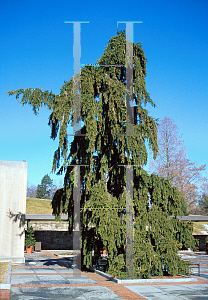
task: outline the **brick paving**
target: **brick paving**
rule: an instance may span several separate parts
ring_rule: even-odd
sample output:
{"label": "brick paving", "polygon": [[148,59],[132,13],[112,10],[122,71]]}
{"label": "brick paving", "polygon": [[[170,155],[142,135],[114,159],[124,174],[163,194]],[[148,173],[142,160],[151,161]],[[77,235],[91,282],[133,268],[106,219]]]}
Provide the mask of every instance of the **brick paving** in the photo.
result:
{"label": "brick paving", "polygon": [[[208,299],[208,282],[205,278],[197,278],[197,281],[189,282],[161,282],[151,283],[117,284],[95,273],[87,272],[81,272],[81,275],[77,281],[73,274],[73,270],[59,265],[62,262],[60,258],[47,251],[42,251],[40,254],[34,253],[30,255],[26,255],[26,265],[12,265],[12,271],[11,294],[9,290],[0,290],[0,300],[6,300],[27,299],[27,294],[30,293],[32,298],[28,298],[29,299],[107,299],[124,299],[128,300],[147,299],[154,299],[154,291],[156,291],[156,295],[161,295],[169,300],[177,298],[173,294],[167,294],[168,286],[172,292],[174,287],[179,290],[183,288],[190,289],[194,293],[197,289],[202,297],[198,295],[196,298],[192,295],[188,298],[187,297],[183,298],[178,297],[177,299],[204,299]],[[208,261],[208,258],[198,256],[189,258],[193,263],[193,259],[201,262]],[[202,273],[206,275],[208,269],[204,269]],[[155,299],[167,299],[162,297],[157,298],[155,295]],[[206,264],[200,264],[200,266],[208,267]],[[30,263],[36,263],[36,265],[27,265]],[[30,276],[31,280],[26,279]],[[106,298],[102,297],[107,294]],[[207,293],[206,296],[202,293]],[[199,288],[201,288],[201,293]]]}
{"label": "brick paving", "polygon": [[0,300],[10,300],[10,290],[4,289],[6,290],[2,289],[0,291]]}

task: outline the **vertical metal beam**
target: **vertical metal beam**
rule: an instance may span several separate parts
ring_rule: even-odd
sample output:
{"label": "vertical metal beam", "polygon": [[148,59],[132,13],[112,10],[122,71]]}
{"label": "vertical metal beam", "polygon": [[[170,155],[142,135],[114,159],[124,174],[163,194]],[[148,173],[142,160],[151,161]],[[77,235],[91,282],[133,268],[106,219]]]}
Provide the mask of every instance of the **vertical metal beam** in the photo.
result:
{"label": "vertical metal beam", "polygon": [[78,134],[78,136],[81,132],[81,86],[80,82],[81,78],[80,69],[81,47],[81,24],[77,22],[73,24],[73,47],[74,67],[73,88],[74,89],[73,102],[73,106],[74,110],[73,112],[74,116],[73,133],[74,135]]}
{"label": "vertical metal beam", "polygon": [[74,66],[73,87],[74,92],[73,97],[73,135],[79,136],[83,135],[81,133],[81,81],[80,65],[81,51],[81,23],[90,23],[88,22],[77,22],[65,21],[65,23],[73,23],[73,50]]}
{"label": "vertical metal beam", "polygon": [[133,22],[129,22],[127,23],[126,24],[126,105],[127,109],[126,128],[126,132],[127,136],[130,136],[134,134],[134,127],[133,129],[134,121],[134,117],[133,96]]}
{"label": "vertical metal beam", "polygon": [[[73,51],[74,65],[73,88],[74,92],[73,99],[73,114],[74,116],[73,133],[74,136],[82,136],[81,131],[81,74],[80,69],[81,47],[81,23],[90,23],[88,22],[77,22],[67,21],[64,23],[73,23]],[[81,275],[81,233],[80,210],[81,191],[80,178],[80,165],[76,165],[74,168],[74,186],[73,190],[74,210],[73,236],[73,252],[77,254],[77,255],[73,257],[73,275],[78,276],[76,275]]]}
{"label": "vertical metal beam", "polygon": [[134,134],[134,120],[133,91],[133,25],[136,23],[142,23],[141,21],[135,22],[120,21],[116,23],[126,23],[126,105],[127,109],[126,114],[126,135],[129,136],[133,136]]}
{"label": "vertical metal beam", "polygon": [[[142,23],[141,21],[137,22],[117,22],[120,23],[126,23],[126,105],[127,109],[126,116],[126,136],[134,136],[134,116],[133,95],[133,27],[134,23]],[[126,249],[126,278],[134,278],[134,263],[133,265],[134,257],[133,222],[133,165],[127,165],[126,168],[126,244],[127,242]],[[128,143],[128,137],[127,140]]]}
{"label": "vertical metal beam", "polygon": [[80,179],[80,166],[78,166],[80,165],[74,166],[74,184],[73,191],[74,209],[74,213],[73,234],[73,254],[77,253],[76,254],[76,258],[74,255],[73,260],[73,267],[74,265],[73,271],[73,275],[81,275],[81,232],[80,211],[81,190]]}
{"label": "vertical metal beam", "polygon": [[134,254],[133,233],[133,166],[131,165],[127,165],[126,168],[126,244],[127,242],[126,249],[126,277],[129,278],[133,278],[134,276],[134,267],[133,262],[134,258]]}

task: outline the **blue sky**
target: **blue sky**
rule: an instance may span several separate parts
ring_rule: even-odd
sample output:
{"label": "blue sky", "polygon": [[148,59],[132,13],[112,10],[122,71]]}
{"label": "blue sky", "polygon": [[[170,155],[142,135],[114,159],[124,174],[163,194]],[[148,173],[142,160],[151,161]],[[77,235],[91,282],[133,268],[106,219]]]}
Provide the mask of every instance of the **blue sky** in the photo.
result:
{"label": "blue sky", "polygon": [[[142,21],[143,23],[134,25],[134,42],[141,42],[148,61],[146,82],[147,89],[158,108],[148,108],[153,117],[161,119],[165,116],[173,118],[179,129],[179,133],[183,135],[183,139],[191,161],[197,161],[199,165],[206,163],[208,165],[208,87],[208,1],[187,0],[161,1],[150,0],[124,1],[58,1],[48,0],[42,1],[0,0],[0,37],[1,41],[0,52],[0,125],[1,129],[0,142],[0,160],[13,161],[27,160],[28,164],[28,181],[32,184],[39,184],[43,176],[51,171],[53,154],[57,147],[58,141],[50,140],[50,128],[47,124],[50,112],[46,108],[41,109],[38,117],[33,114],[31,107],[19,104],[14,97],[9,97],[5,91],[21,88],[43,88],[58,93],[65,80],[69,80],[73,74],[73,25],[63,23],[67,21],[87,21],[91,23],[82,25],[81,34],[81,64],[92,64],[101,56],[108,41],[117,31],[117,21]],[[59,184],[59,176],[51,175],[55,182]],[[118,30],[125,28],[125,24],[119,24]]]}

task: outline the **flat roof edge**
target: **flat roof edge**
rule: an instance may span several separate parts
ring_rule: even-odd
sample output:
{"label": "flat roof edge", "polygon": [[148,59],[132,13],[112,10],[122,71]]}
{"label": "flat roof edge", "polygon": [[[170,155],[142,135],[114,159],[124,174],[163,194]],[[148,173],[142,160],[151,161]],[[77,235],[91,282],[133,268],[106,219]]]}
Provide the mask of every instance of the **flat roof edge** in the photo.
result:
{"label": "flat roof edge", "polygon": [[[53,215],[36,214],[35,214],[26,214],[25,216],[25,220],[40,220],[51,221],[55,221],[55,216]],[[61,220],[63,220],[67,221],[68,219],[68,215],[61,215]]]}

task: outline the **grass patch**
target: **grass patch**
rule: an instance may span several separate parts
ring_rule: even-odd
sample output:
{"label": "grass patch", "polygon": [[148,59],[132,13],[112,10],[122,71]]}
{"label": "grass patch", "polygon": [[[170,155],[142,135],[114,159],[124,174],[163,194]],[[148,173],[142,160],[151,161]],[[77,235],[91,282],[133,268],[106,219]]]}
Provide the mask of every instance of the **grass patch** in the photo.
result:
{"label": "grass patch", "polygon": [[207,231],[203,225],[206,225],[204,224],[208,225],[208,223],[206,222],[193,222],[194,227],[193,228],[193,235],[202,235],[201,231]]}
{"label": "grass patch", "polygon": [[43,200],[35,198],[27,198],[26,201],[26,214],[47,214],[52,215],[52,211],[51,200]]}
{"label": "grass patch", "polygon": [[9,262],[0,262],[0,284],[6,284],[7,282],[8,268]]}

